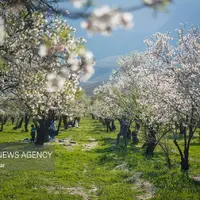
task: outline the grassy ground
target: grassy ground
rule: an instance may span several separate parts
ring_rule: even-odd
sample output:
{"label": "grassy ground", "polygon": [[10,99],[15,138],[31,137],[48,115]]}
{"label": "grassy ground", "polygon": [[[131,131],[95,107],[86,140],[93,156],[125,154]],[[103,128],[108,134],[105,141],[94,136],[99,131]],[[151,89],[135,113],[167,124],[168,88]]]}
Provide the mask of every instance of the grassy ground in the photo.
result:
{"label": "grassy ground", "polygon": [[[141,147],[141,142],[136,146],[129,144],[128,148],[118,147],[114,146],[117,132],[113,133],[106,133],[104,127],[97,121],[86,118],[81,120],[80,128],[73,128],[63,132],[56,138],[60,139],[65,138],[77,142],[70,145],[72,146],[55,144],[55,169],[50,171],[40,170],[0,170],[0,200],[16,199],[17,200],[31,200],[29,199],[40,200],[52,199],[61,200],[84,200],[88,199],[111,200],[133,200],[149,198],[155,193],[152,199],[169,200],[200,200],[200,185],[190,180],[180,172],[179,158],[175,148],[172,152],[172,170],[168,169],[162,152],[158,149],[155,155],[151,160],[147,160],[144,156]],[[200,174],[200,147],[198,138],[194,138],[191,148],[191,168],[189,172],[190,175]],[[20,131],[12,131],[10,126],[5,126],[5,131],[0,133],[0,143],[13,142],[29,137],[29,133],[25,133]],[[28,147],[33,148],[30,143]]]}

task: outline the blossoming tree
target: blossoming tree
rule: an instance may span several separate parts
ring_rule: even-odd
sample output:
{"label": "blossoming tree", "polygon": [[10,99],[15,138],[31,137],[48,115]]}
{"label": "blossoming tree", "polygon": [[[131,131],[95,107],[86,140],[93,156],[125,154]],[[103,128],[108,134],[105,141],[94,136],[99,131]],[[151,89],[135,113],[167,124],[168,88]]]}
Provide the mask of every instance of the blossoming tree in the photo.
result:
{"label": "blossoming tree", "polygon": [[[85,49],[84,44],[85,40],[82,38],[75,38],[74,29],[68,25],[66,21],[60,20],[55,16],[55,17],[46,21],[46,13],[41,13],[33,12],[29,20],[24,15],[26,12],[19,15],[15,13],[6,13],[3,19],[7,22],[4,25],[4,41],[0,47],[1,57],[1,69],[0,73],[1,81],[0,92],[6,94],[13,94],[15,99],[18,100],[28,108],[30,113],[40,119],[40,128],[43,127],[40,132],[47,133],[48,123],[45,119],[51,115],[53,110],[60,110],[67,104],[74,99],[76,92],[79,88],[78,84],[80,79],[87,80],[92,74],[94,72],[93,67],[94,63],[92,54]],[[28,23],[32,20],[31,24]]]}
{"label": "blossoming tree", "polygon": [[[166,148],[162,146],[161,141],[167,133],[173,135],[175,144],[180,154],[182,170],[189,170],[189,150],[191,141],[199,122],[199,38],[200,36],[198,28],[191,27],[186,35],[184,26],[179,30],[177,30],[178,35],[177,40],[177,45],[175,46],[172,41],[174,40],[169,33],[164,34],[160,33],[154,34],[151,39],[145,41],[148,47],[146,52],[140,53],[135,52],[129,55],[120,58],[119,63],[121,67],[117,73],[113,74],[110,81],[101,86],[97,90],[104,88],[110,89],[104,90],[104,98],[110,98],[119,105],[119,108],[129,114],[129,118],[133,120],[137,118],[145,129],[144,134],[146,133],[146,154],[152,154],[156,146],[160,145],[167,154]],[[182,133],[184,138],[183,151],[181,148],[182,144],[179,144],[177,140],[177,133]]]}

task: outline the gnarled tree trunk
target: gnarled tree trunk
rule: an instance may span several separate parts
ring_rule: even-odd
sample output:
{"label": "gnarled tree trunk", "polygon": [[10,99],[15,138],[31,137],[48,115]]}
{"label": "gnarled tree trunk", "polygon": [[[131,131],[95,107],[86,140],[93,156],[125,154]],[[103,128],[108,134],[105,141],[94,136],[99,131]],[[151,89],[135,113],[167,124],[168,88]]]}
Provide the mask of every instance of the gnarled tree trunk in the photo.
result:
{"label": "gnarled tree trunk", "polygon": [[68,128],[67,116],[64,115],[62,118],[63,118],[63,122],[64,126],[65,129],[69,129]]}
{"label": "gnarled tree trunk", "polygon": [[147,145],[146,150],[145,154],[148,156],[152,156],[154,152],[154,150],[156,146],[156,130],[152,127],[154,126],[152,126],[148,128],[147,140],[146,144],[147,142],[146,147]]}
{"label": "gnarled tree trunk", "polygon": [[37,128],[37,136],[35,144],[38,145],[42,145],[45,143],[43,142],[48,142],[48,131],[49,123],[47,119],[43,118],[39,120],[38,119],[39,126]]}

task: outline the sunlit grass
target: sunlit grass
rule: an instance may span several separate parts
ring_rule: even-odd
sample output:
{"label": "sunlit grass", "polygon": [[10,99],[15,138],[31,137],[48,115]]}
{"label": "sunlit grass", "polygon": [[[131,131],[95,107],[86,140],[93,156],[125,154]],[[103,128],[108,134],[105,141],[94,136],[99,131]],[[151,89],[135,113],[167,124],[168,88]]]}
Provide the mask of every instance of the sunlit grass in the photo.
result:
{"label": "sunlit grass", "polygon": [[[118,147],[114,146],[117,132],[111,133],[106,133],[106,129],[98,121],[85,118],[81,120],[80,128],[73,128],[66,130],[61,129],[61,133],[56,137],[59,139],[70,138],[77,143],[72,150],[68,150],[66,146],[55,145],[55,170],[51,171],[24,170],[10,171],[0,171],[0,199],[26,199],[57,199],[76,200],[83,199],[118,200],[135,200],[142,192],[138,189],[133,189],[134,183],[126,182],[126,178],[130,177],[137,172],[142,172],[142,179],[150,181],[156,188],[156,193],[153,199],[172,200],[200,200],[200,186],[190,180],[180,172],[179,155],[175,153],[171,154],[172,164],[172,170],[168,169],[163,153],[158,149],[151,160],[147,160],[143,154],[143,150],[140,143],[136,146],[129,143],[128,148]],[[191,155],[191,168],[188,174],[200,174],[200,163],[199,159],[200,151],[200,147],[198,143],[199,138],[195,137],[192,143],[190,155]],[[22,130],[13,131],[11,125],[5,127],[5,131],[1,133],[0,139],[1,143],[22,140],[27,137],[29,137],[29,133],[20,132]],[[83,151],[85,145],[89,143],[91,139],[96,140],[98,146],[88,151]],[[114,168],[124,163],[127,165],[124,170]],[[75,188],[76,192],[71,192]]]}

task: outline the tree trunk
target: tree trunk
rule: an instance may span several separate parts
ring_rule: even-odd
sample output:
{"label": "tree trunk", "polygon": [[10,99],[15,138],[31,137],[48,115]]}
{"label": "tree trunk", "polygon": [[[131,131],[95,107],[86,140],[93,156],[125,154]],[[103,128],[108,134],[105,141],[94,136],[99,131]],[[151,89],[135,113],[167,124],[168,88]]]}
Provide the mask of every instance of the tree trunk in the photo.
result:
{"label": "tree trunk", "polygon": [[131,140],[131,132],[130,128],[128,128],[127,135],[127,139],[130,140]]}
{"label": "tree trunk", "polygon": [[60,127],[61,127],[62,117],[59,117],[58,127],[56,131],[56,135],[60,134],[59,133]]}
{"label": "tree trunk", "polygon": [[184,171],[188,171],[189,169],[189,163],[188,156],[187,156],[181,160],[181,170]]}
{"label": "tree trunk", "polygon": [[99,118],[99,122],[103,123],[101,124],[105,126],[106,124],[105,125],[105,120],[101,118]]}
{"label": "tree trunk", "polygon": [[1,121],[1,126],[0,131],[2,132],[3,131],[3,127],[4,125]]}
{"label": "tree trunk", "polygon": [[112,131],[115,131],[116,129],[116,127],[114,123],[114,120],[112,120],[111,123],[111,127]]}
{"label": "tree trunk", "polygon": [[17,118],[16,124],[13,128],[13,130],[16,130],[18,127],[19,119],[21,118]]}
{"label": "tree trunk", "polygon": [[38,120],[39,124],[39,127],[37,127],[37,136],[35,144],[38,145],[42,145],[45,143],[43,142],[48,142],[48,126],[49,128],[48,124],[49,126],[48,120],[47,120],[43,118],[43,119]]}
{"label": "tree trunk", "polygon": [[176,140],[175,138],[174,143],[178,150],[180,155],[181,161],[180,165],[181,163],[181,170],[184,171],[188,171],[189,169],[189,148],[184,149],[184,154],[182,151],[177,141]]}
{"label": "tree trunk", "polygon": [[21,128],[23,123],[24,118],[22,116],[21,118],[17,127],[17,128]]}
{"label": "tree trunk", "polygon": [[111,120],[109,119],[105,119],[105,121],[107,132],[108,134],[109,129],[111,132],[112,129],[110,125]]}
{"label": "tree trunk", "polygon": [[3,117],[0,117],[0,121],[1,125],[0,128],[0,132],[4,131],[3,130],[4,123],[3,122]]}
{"label": "tree trunk", "polygon": [[154,127],[151,127],[148,129],[147,142],[146,152],[145,152],[147,156],[152,156],[154,152],[154,150],[156,146],[156,131],[152,128]]}
{"label": "tree trunk", "polygon": [[180,122],[180,134],[182,135],[186,134],[187,129],[186,129],[185,125],[184,127],[182,122]]}
{"label": "tree trunk", "polygon": [[92,118],[94,121],[95,118],[94,114],[91,113]]}
{"label": "tree trunk", "polygon": [[23,117],[20,118],[19,117],[16,123],[16,126],[12,129],[15,130],[21,128],[23,123]]}
{"label": "tree trunk", "polygon": [[6,117],[3,118],[3,124],[5,125],[8,119],[7,115]]}
{"label": "tree trunk", "polygon": [[63,119],[64,129],[68,129],[68,127],[67,116],[63,116]]}
{"label": "tree trunk", "polygon": [[120,131],[117,136],[116,143],[117,146],[119,144],[119,140],[121,136],[123,136],[123,140],[124,140],[125,147],[127,147],[128,143],[127,139],[128,125],[126,121],[127,120],[119,120],[120,122]]}
{"label": "tree trunk", "polygon": [[11,123],[14,124],[15,118],[13,117],[11,117]]}
{"label": "tree trunk", "polygon": [[27,112],[25,115],[25,125],[24,123],[25,132],[28,132],[28,125],[30,118],[29,114]]}

